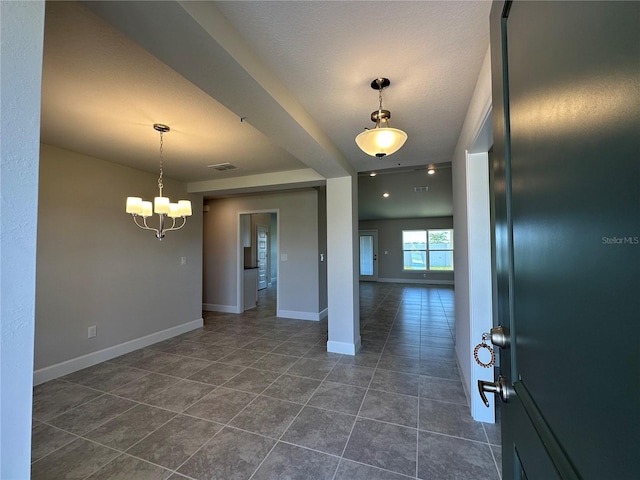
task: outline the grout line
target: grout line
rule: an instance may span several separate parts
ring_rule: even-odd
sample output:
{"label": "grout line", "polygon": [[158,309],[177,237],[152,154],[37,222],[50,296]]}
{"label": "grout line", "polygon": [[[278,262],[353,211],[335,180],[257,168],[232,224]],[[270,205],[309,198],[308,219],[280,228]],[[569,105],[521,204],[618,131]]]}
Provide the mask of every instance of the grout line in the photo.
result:
{"label": "grout line", "polygon": [[499,466],[493,450],[493,447],[492,449],[490,444],[489,446],[489,448],[493,461],[494,461],[494,465],[496,468],[499,480],[500,479],[502,479],[502,474],[500,466]]}
{"label": "grout line", "polygon": [[[336,363],[331,369],[325,376],[321,381],[320,379],[318,385],[309,396],[305,403],[283,431],[281,435],[278,438],[276,442],[254,471],[249,480],[251,480],[255,474],[260,468],[264,462],[275,448],[279,442],[289,443],[296,446],[313,450],[313,449],[299,445],[293,444],[289,442],[284,442],[282,439],[288,430],[298,418],[301,412],[307,407],[309,402],[317,392],[323,382],[330,374],[336,367],[340,363]],[[297,361],[286,369],[279,378],[283,375],[297,363]],[[338,468],[340,462],[339,461],[334,474],[334,478]],[[326,454],[326,452],[320,452]]]}
{"label": "grout line", "polygon": [[[183,462],[176,468],[176,472],[192,458],[201,450],[215,438],[221,430],[222,431],[225,427],[231,428],[235,428],[239,430],[246,431],[236,427],[231,426],[230,423],[248,407],[255,402],[256,399],[259,398],[262,393],[258,394],[252,394],[256,396],[236,414],[225,423],[223,424],[220,422],[214,422],[223,425],[221,429],[202,445],[192,454]],[[269,384],[262,392],[266,391],[270,387],[280,378],[284,375],[285,370],[278,375],[274,380],[274,381]],[[254,432],[246,432],[258,435]],[[249,392],[242,392],[245,393],[251,393]],[[267,438],[273,438],[264,436]],[[277,444],[277,440],[274,446]],[[217,386],[214,390],[218,388]],[[199,418],[198,416],[194,418]],[[273,372],[276,373],[278,372]],[[293,402],[288,402],[291,403]],[[211,421],[213,420],[208,420]],[[259,435],[262,436],[264,435]]]}
{"label": "grout line", "polygon": [[498,473],[498,477],[502,480],[502,475],[500,465],[499,466],[493,450],[491,441],[489,440],[487,431],[485,426],[483,422],[480,422],[481,424],[486,437],[489,448],[491,454],[496,468]]}
{"label": "grout line", "polygon": [[482,445],[486,445],[490,447],[492,445],[480,440],[472,439],[455,435],[434,431],[426,429],[418,429],[419,431],[439,436],[461,440],[471,442]]}
{"label": "grout line", "polygon": [[[369,392],[370,386],[374,378],[379,364],[382,357],[382,353],[379,357],[375,367],[373,367],[373,371],[364,395],[357,413],[356,414],[356,418],[349,434],[341,455],[343,457],[352,435],[359,417],[364,418],[359,416],[363,406]],[[399,306],[394,315],[394,319],[391,325],[389,332],[386,337],[383,345],[382,350],[383,352],[386,346],[389,336],[395,322],[397,315]],[[384,298],[380,301],[379,305],[380,305],[385,301],[389,294],[387,293]],[[379,307],[372,313],[372,318],[379,309]]]}
{"label": "grout line", "polygon": [[[361,410],[367,395],[369,387],[372,382],[374,377],[383,352],[387,342],[391,329],[391,327],[385,339],[375,367],[374,366],[369,384],[361,401],[352,426],[342,451],[340,455],[340,460],[332,478],[332,480],[335,480],[341,463],[354,430]],[[388,292],[379,303],[377,308],[373,311],[369,319],[370,320],[380,308],[379,305],[381,305],[387,297]],[[394,317],[394,322],[392,322],[392,326],[395,321],[395,315]]]}
{"label": "grout line", "polygon": [[[63,448],[73,442],[82,437],[77,435],[58,428],[52,425],[46,424],[48,426],[55,428],[71,435],[73,435],[73,438],[64,444],[39,458],[30,462],[31,467],[32,466],[36,463],[47,457],[57,451]],[[45,422],[40,422],[43,423]]]}

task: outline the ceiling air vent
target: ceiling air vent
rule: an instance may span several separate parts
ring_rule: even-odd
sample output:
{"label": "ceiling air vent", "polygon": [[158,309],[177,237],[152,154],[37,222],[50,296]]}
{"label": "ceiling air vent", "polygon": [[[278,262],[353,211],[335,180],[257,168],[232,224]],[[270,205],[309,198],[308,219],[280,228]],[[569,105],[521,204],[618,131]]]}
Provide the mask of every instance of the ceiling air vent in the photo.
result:
{"label": "ceiling air vent", "polygon": [[232,164],[227,162],[228,163],[223,163],[211,165],[208,165],[208,168],[211,168],[218,171],[223,171],[234,170],[238,168],[236,166]]}
{"label": "ceiling air vent", "polygon": [[414,192],[427,192],[428,190],[428,186],[418,186],[414,187]]}

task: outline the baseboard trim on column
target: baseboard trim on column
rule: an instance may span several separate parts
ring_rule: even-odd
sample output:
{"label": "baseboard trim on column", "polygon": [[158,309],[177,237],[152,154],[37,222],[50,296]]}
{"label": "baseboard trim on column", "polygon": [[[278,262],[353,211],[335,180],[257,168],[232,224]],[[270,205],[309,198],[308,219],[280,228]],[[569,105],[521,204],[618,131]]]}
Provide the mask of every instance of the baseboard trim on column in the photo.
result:
{"label": "baseboard trim on column", "polygon": [[212,304],[202,303],[202,310],[207,311],[225,313],[233,313],[237,314],[242,313],[241,307],[234,305],[224,305]]}
{"label": "baseboard trim on column", "polygon": [[359,335],[354,343],[331,341],[327,341],[327,351],[331,353],[336,353],[348,355],[354,355],[360,350],[361,346],[361,338]]}
{"label": "baseboard trim on column", "polygon": [[321,318],[319,313],[313,312],[292,311],[288,310],[278,310],[276,313],[277,317],[283,318],[303,320],[314,321],[319,321]]}

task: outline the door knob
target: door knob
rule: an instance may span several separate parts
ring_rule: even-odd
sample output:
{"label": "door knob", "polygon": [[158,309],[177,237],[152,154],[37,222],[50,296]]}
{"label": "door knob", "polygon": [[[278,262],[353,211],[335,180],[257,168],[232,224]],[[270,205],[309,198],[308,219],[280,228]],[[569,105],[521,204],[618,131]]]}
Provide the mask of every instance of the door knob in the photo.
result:
{"label": "door knob", "polygon": [[510,344],[510,333],[508,329],[501,326],[497,326],[490,329],[490,340],[492,344],[501,348],[509,348]]}
{"label": "door knob", "polygon": [[499,374],[498,380],[494,382],[490,382],[481,380],[478,380],[478,389],[481,397],[486,407],[490,406],[489,402],[484,392],[494,393],[498,395],[502,402],[506,403],[508,401],[510,394],[510,390],[508,386],[507,381],[505,377]]}

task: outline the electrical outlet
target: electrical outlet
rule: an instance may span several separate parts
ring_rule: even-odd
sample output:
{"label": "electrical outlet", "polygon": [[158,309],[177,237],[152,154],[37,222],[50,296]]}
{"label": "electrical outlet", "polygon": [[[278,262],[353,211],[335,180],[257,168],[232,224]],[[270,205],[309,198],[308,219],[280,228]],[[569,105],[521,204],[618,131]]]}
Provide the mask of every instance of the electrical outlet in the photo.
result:
{"label": "electrical outlet", "polygon": [[97,326],[93,325],[95,326],[89,326],[88,329],[88,338],[92,338],[96,336],[97,334]]}
{"label": "electrical outlet", "polygon": [[186,256],[182,256],[181,259],[181,265],[186,265],[187,263],[187,258]]}
{"label": "electrical outlet", "polygon": [[286,254],[281,254],[281,261],[283,262],[288,260],[288,255]]}

